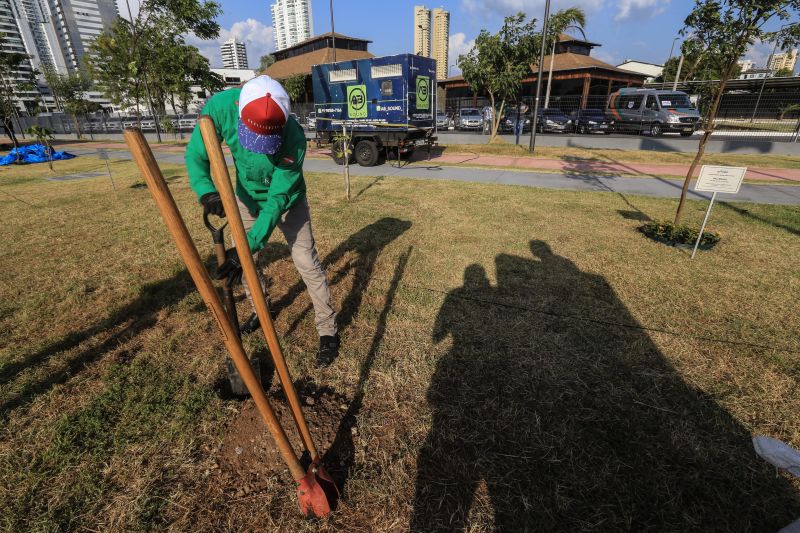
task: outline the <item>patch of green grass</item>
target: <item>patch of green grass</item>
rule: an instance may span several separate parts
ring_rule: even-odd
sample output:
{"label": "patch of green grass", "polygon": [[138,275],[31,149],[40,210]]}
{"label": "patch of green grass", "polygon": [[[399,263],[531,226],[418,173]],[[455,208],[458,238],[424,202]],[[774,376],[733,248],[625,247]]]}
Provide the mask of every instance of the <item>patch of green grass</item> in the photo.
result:
{"label": "patch of green grass", "polygon": [[[125,489],[119,482],[127,475],[108,469],[114,462],[134,450],[140,454],[144,451],[154,457],[168,457],[172,448],[191,447],[192,429],[215,401],[213,391],[192,382],[187,375],[158,365],[144,359],[136,359],[130,363],[113,363],[101,379],[101,391],[86,404],[74,411],[60,416],[49,428],[42,428],[35,436],[40,443],[26,443],[25,448],[36,447],[36,453],[15,453],[0,462],[0,470],[11,491],[2,500],[4,527],[10,531],[31,529],[74,530],[92,525],[91,516],[108,493]],[[153,490],[135,500],[126,521],[131,527],[149,529],[160,523],[168,487],[178,480],[174,465],[160,470]],[[14,486],[27,489],[22,494],[16,493]]]}

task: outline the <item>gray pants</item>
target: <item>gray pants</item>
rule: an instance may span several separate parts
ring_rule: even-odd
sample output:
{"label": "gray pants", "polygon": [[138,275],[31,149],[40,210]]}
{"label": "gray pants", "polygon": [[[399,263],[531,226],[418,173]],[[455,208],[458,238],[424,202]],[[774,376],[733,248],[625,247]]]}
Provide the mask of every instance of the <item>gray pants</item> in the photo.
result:
{"label": "gray pants", "polygon": [[[315,325],[320,336],[335,335],[337,331],[336,324],[336,314],[331,303],[331,296],[325,273],[322,267],[316,247],[312,231],[309,207],[305,198],[282,215],[278,225],[288,244],[293,262],[301,276],[308,290],[315,312]],[[237,202],[245,230],[249,230],[253,225],[257,215],[251,214],[246,206],[237,197]],[[259,270],[262,286],[266,295],[266,280],[263,273]],[[243,283],[248,299],[252,304],[252,299],[244,279]],[[260,252],[256,252],[253,256],[256,263]]]}

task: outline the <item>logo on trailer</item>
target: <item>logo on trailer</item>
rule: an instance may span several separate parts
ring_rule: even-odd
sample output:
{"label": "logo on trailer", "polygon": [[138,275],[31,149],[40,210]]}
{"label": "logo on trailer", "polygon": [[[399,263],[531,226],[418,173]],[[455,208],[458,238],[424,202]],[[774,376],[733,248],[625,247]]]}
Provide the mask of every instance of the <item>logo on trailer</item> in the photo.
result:
{"label": "logo on trailer", "polygon": [[419,75],[416,80],[416,109],[430,109],[430,77]]}
{"label": "logo on trailer", "polygon": [[366,85],[354,85],[347,87],[348,118],[365,118],[368,116],[366,92]]}

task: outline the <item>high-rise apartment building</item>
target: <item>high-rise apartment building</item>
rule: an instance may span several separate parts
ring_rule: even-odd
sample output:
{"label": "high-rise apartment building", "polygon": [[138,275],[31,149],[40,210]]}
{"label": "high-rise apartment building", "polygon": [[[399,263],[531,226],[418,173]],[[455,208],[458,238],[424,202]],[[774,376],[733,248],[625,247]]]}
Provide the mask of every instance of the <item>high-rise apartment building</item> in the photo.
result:
{"label": "high-rise apartment building", "polygon": [[223,68],[232,69],[249,69],[245,43],[236,40],[233,36],[224,43],[220,46],[220,50],[223,64]]}
{"label": "high-rise apartment building", "polygon": [[431,25],[430,10],[422,6],[414,6],[414,42],[413,53],[419,55],[429,57],[431,49],[430,45],[431,37]]}
{"label": "high-rise apartment building", "polygon": [[414,46],[413,53],[435,59],[437,63],[436,71],[438,80],[447,78],[449,44],[449,12],[441,8],[435,8],[430,10],[424,6],[414,6]]}
{"label": "high-rise apartment building", "polygon": [[276,50],[281,50],[313,37],[313,20],[310,0],[277,0],[271,6],[273,26]]}
{"label": "high-rise apartment building", "polygon": [[797,62],[798,56],[798,49],[794,49],[781,53],[770,55],[767,63],[767,68],[774,71],[783,69],[787,69],[793,72]]}
{"label": "high-rise apartment building", "polygon": [[21,54],[24,58],[20,65],[13,70],[0,72],[3,83],[14,88],[15,103],[19,109],[24,109],[26,102],[34,103],[38,95],[37,91],[23,91],[19,88],[20,84],[30,81],[34,66],[29,55],[30,53],[23,38],[22,29],[24,21],[11,0],[0,0],[0,33],[3,33],[0,48],[3,52]]}
{"label": "high-rise apartment building", "polygon": [[431,12],[433,32],[432,31],[431,57],[437,61],[436,71],[437,79],[442,80],[448,77],[449,30],[450,13],[441,8],[434,8]]}

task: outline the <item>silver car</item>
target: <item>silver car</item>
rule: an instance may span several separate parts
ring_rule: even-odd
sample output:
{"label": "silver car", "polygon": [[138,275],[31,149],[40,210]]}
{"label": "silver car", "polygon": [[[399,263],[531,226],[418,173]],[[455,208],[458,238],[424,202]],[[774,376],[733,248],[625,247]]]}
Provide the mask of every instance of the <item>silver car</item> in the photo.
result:
{"label": "silver car", "polygon": [[480,130],[483,126],[483,117],[478,109],[472,108],[465,108],[458,111],[456,116],[455,127],[458,130]]}

